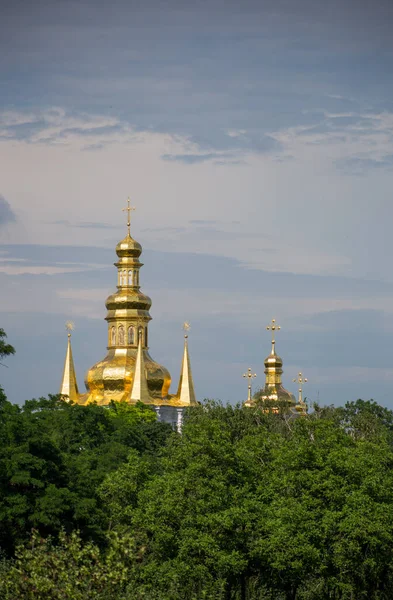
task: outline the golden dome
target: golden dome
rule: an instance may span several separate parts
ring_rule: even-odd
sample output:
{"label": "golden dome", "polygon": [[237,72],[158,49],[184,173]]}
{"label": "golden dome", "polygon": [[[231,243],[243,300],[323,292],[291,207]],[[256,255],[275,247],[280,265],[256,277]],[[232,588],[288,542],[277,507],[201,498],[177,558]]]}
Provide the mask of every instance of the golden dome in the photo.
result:
{"label": "golden dome", "polygon": [[265,386],[254,395],[254,399],[271,400],[288,403],[291,406],[297,404],[294,395],[285,389],[282,384],[281,378],[283,371],[283,362],[281,357],[276,354],[275,349],[275,341],[273,341],[271,353],[266,358],[264,362],[266,379],[265,382]]}
{"label": "golden dome", "polygon": [[[120,401],[129,401],[134,381],[135,369],[137,357],[137,348],[128,348],[124,349],[109,350],[107,356],[101,361],[97,363],[86,373],[85,382],[88,392],[83,399],[87,402],[96,402],[102,405],[109,404],[111,400]],[[163,399],[167,397],[171,381],[171,377],[167,369],[153,360],[147,350],[143,350],[144,364],[149,395],[152,404],[160,404]]]}
{"label": "golden dome", "polygon": [[124,400],[132,402],[131,395],[133,387],[139,346],[145,372],[148,391],[148,402],[157,405],[164,404],[168,397],[171,378],[167,369],[153,360],[149,354],[148,337],[148,325],[151,319],[149,311],[152,303],[151,299],[140,291],[139,278],[142,264],[139,260],[142,250],[141,245],[130,236],[128,220],[128,232],[126,237],[117,244],[116,249],[118,260],[115,264],[118,272],[117,283],[117,290],[106,299],[108,331],[108,352],[105,358],[94,365],[86,374],[85,381],[87,392],[80,400],[81,403],[96,402],[105,406],[112,400]]}
{"label": "golden dome", "polygon": [[281,378],[283,371],[283,362],[280,356],[276,355],[274,333],[280,329],[273,318],[271,325],[266,328],[272,331],[272,345],[271,352],[264,361],[266,378],[264,387],[260,389],[254,394],[253,398],[246,401],[244,406],[255,406],[256,402],[261,401],[269,401],[286,404],[291,407],[297,404],[294,395],[285,389],[282,384]]}
{"label": "golden dome", "polygon": [[119,290],[108,297],[105,304],[108,311],[115,311],[120,309],[125,310],[129,310],[134,309],[147,311],[151,308],[152,302],[149,297],[138,290],[131,288],[120,288]]}
{"label": "golden dome", "polygon": [[282,359],[274,352],[267,356],[264,362],[264,364],[266,369],[273,368],[278,369],[282,369],[283,363]]}
{"label": "golden dome", "polygon": [[142,252],[142,246],[135,240],[131,237],[129,232],[126,237],[117,244],[116,249],[116,253],[119,258],[139,258]]}

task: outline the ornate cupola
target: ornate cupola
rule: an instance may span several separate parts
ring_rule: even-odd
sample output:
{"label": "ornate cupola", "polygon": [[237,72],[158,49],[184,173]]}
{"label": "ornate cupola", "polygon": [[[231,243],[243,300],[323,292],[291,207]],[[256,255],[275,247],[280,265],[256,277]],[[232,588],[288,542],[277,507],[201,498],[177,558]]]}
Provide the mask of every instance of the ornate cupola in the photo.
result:
{"label": "ornate cupola", "polygon": [[284,403],[290,406],[296,406],[296,401],[295,396],[285,389],[282,384],[283,362],[281,358],[276,354],[275,345],[275,332],[281,329],[277,324],[274,318],[270,324],[266,329],[271,331],[272,335],[272,342],[271,351],[264,361],[266,378],[265,381],[265,386],[255,393],[252,399],[245,402],[245,406],[254,406],[257,401],[276,401],[280,404]]}
{"label": "ornate cupola", "polygon": [[[139,260],[143,247],[130,235],[130,214],[133,209],[128,198],[127,207],[123,210],[127,211],[127,236],[116,245],[117,261],[115,265],[117,269],[117,291],[109,296],[106,301],[108,330],[108,352],[105,358],[96,364],[87,372],[85,380],[87,393],[79,400],[84,403],[96,402],[102,405],[108,404],[112,400],[123,400],[134,402],[132,394],[137,366],[139,371],[143,368],[147,384],[148,394],[144,393],[141,400],[147,403],[158,404],[167,398],[171,380],[168,370],[154,361],[149,354],[149,344],[148,328],[151,317],[149,311],[152,303],[150,298],[140,291],[140,270],[143,265]],[[140,349],[139,361],[137,365],[138,345]]]}

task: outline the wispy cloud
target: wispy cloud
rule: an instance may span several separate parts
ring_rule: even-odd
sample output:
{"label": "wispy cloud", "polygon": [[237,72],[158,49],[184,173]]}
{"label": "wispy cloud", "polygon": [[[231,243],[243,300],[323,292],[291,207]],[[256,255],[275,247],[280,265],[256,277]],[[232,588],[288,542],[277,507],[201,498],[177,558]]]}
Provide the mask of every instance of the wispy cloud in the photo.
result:
{"label": "wispy cloud", "polygon": [[216,220],[208,220],[198,219],[194,219],[189,221],[190,224],[200,226],[213,226],[218,224],[219,222]]}
{"label": "wispy cloud", "polygon": [[[226,154],[222,153],[214,152],[209,153],[193,154],[166,154],[162,155],[162,159],[166,161],[179,162],[185,164],[192,165],[200,163],[209,161],[213,161],[217,164],[223,165],[228,163],[234,164],[234,159],[230,156]],[[237,160],[235,164],[240,164]]]}
{"label": "wispy cloud", "polygon": [[93,229],[118,229],[118,227],[107,223],[99,222],[83,222],[85,221],[77,222],[71,222],[67,220],[58,220],[49,222],[49,224],[58,225],[72,228]]}
{"label": "wispy cloud", "polygon": [[[10,111],[4,110],[0,112],[0,139],[7,140],[22,140],[26,142],[39,144],[66,144],[74,139],[83,137],[85,141],[95,137],[100,139],[100,145],[121,139],[129,141],[138,141],[138,132],[129,124],[115,117],[108,117],[98,114],[82,112],[73,113],[60,107],[53,107],[49,109],[38,109],[34,111]],[[98,146],[95,142],[92,146]]]}
{"label": "wispy cloud", "polygon": [[329,149],[329,156],[331,163],[343,172],[359,175],[374,169],[391,169],[393,165],[393,113],[387,111],[379,112],[336,112],[320,111],[323,117],[317,120],[313,124],[296,126],[279,130],[270,134],[275,139],[279,141],[285,151],[296,157],[305,150],[315,147],[323,149]]}
{"label": "wispy cloud", "polygon": [[78,140],[81,150],[90,151],[99,151],[114,144],[139,144],[155,136],[167,140],[167,146],[172,146],[174,152],[166,152],[161,155],[162,160],[169,162],[177,162],[189,165],[207,162],[212,162],[217,165],[233,165],[244,164],[244,159],[251,153],[267,153],[280,150],[278,141],[261,130],[251,130],[226,131],[218,125],[203,132],[193,133],[179,133],[171,125],[159,128],[137,125],[128,120],[115,117],[107,117],[98,113],[68,111],[60,106],[44,110],[28,111],[6,110],[0,111],[0,141],[23,141],[30,144],[53,145],[69,145]]}
{"label": "wispy cloud", "polygon": [[0,227],[5,225],[16,221],[16,215],[12,209],[10,204],[0,193]]}
{"label": "wispy cloud", "polygon": [[[137,127],[126,120],[89,113],[69,113],[63,108],[56,107],[43,111],[0,111],[0,140],[22,140],[31,144],[66,145],[78,140],[81,150],[100,150],[113,144],[139,144],[158,135],[165,147],[172,150],[161,154],[161,160],[192,166],[205,163],[232,166],[245,164],[251,156],[268,155],[279,161],[296,160],[302,147],[334,148],[330,152],[332,164],[337,166],[341,171],[355,174],[373,169],[390,168],[393,154],[393,113],[388,111],[335,111],[319,109],[309,112],[307,117],[308,123],[268,131],[254,128],[224,130],[217,126],[213,137],[211,132],[182,135],[169,131],[162,133],[146,128]],[[73,227],[101,227],[92,223],[85,222]],[[301,112],[297,118],[301,121]]]}
{"label": "wispy cloud", "polygon": [[393,170],[393,154],[384,157],[383,159],[378,159],[355,157],[350,157],[346,159],[338,159],[336,162],[336,166],[345,173],[350,174],[364,176],[370,170]]}
{"label": "wispy cloud", "polygon": [[46,275],[50,276],[55,275],[69,273],[74,273],[81,272],[87,270],[86,268],[76,267],[66,267],[43,265],[26,265],[18,266],[4,264],[0,264],[0,273],[4,273],[8,275],[14,275],[18,276],[25,275]]}

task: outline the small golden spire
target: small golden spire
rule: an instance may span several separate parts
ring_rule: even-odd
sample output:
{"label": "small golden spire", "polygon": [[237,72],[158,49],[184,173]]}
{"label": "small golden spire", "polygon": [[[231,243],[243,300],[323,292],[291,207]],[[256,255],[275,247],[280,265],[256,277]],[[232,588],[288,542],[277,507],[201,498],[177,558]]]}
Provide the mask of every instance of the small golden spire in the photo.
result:
{"label": "small golden spire", "polygon": [[73,321],[67,321],[65,325],[68,339],[67,349],[63,372],[63,375],[59,393],[63,396],[68,396],[70,401],[77,402],[79,398],[78,388],[76,378],[71,345],[71,333],[75,328]]}
{"label": "small golden spire", "polygon": [[271,324],[266,327],[266,329],[271,331],[272,335],[272,347],[271,354],[274,355],[275,353],[275,331],[279,331],[281,328],[280,326],[276,324],[276,320],[274,319],[272,319]]}
{"label": "small golden spire", "polygon": [[135,209],[137,208],[130,206],[130,199],[128,196],[127,201],[127,207],[123,208],[122,211],[127,211],[127,221],[128,235],[130,235],[131,214],[131,211],[137,210]]}
{"label": "small golden spire", "polygon": [[130,399],[133,402],[141,401],[142,402],[149,403],[150,402],[146,375],[145,370],[144,358],[142,346],[142,334],[140,331],[139,335],[137,355],[135,366],[134,377],[132,389]]}
{"label": "small golden spire", "polygon": [[300,371],[297,378],[293,379],[293,382],[298,383],[299,388],[298,389],[298,404],[303,406],[305,404],[303,400],[303,384],[308,382],[308,379],[303,377],[302,373]]}
{"label": "small golden spire", "polygon": [[250,403],[252,399],[252,384],[251,386],[252,379],[256,377],[257,375],[255,372],[253,375],[251,368],[249,367],[247,371],[247,373],[243,374],[243,378],[247,378],[248,382],[248,394],[247,403]]}
{"label": "small golden spire", "polygon": [[180,406],[193,406],[197,405],[196,399],[189,355],[188,350],[188,332],[191,327],[189,322],[185,322],[183,325],[184,335],[184,350],[182,363],[177,396]]}

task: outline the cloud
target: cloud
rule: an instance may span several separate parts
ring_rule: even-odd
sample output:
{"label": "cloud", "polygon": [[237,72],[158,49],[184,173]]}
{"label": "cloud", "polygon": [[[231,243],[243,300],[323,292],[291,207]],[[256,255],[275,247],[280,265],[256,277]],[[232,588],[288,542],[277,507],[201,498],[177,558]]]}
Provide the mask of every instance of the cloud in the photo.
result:
{"label": "cloud", "polygon": [[18,266],[8,265],[4,265],[0,264],[0,273],[4,273],[8,275],[48,275],[48,276],[61,274],[68,273],[74,273],[79,272],[86,271],[86,268],[70,267],[58,267],[42,265],[33,266],[29,265]]}
{"label": "cloud", "polygon": [[327,155],[331,165],[342,171],[356,175],[363,175],[366,171],[379,170],[390,170],[393,165],[393,112],[385,111],[379,112],[371,111],[347,112],[336,113],[325,111],[319,111],[322,117],[312,124],[296,126],[279,130],[269,134],[282,145],[283,151],[295,157],[310,151],[315,155],[318,151],[315,147],[320,147],[320,156]]}
{"label": "cloud", "polygon": [[75,257],[74,249],[69,247],[52,247],[24,245],[15,246],[11,245],[5,245],[0,252],[0,272],[8,276],[16,276],[31,275],[35,276],[67,274],[68,273],[81,273],[99,271],[108,268],[108,264],[99,264],[96,259],[100,257],[100,253],[95,249],[88,249],[84,253],[86,259],[93,259],[89,262],[78,255],[79,260],[73,260]]}
{"label": "cloud", "polygon": [[48,223],[54,225],[59,225],[73,228],[92,229],[118,229],[118,227],[107,223],[99,222],[75,222],[73,223],[67,220],[62,219],[54,221]]}
{"label": "cloud", "polygon": [[16,216],[9,203],[4,197],[5,196],[0,195],[0,227],[1,227],[9,223],[16,222]]}
{"label": "cloud", "polygon": [[167,150],[160,155],[165,162],[192,165],[211,163],[217,166],[234,166],[247,164],[251,157],[267,155],[277,161],[296,160],[303,147],[331,148],[331,164],[342,170],[356,174],[362,170],[389,168],[393,150],[393,112],[365,110],[335,111],[323,109],[300,111],[292,117],[300,122],[304,116],[307,123],[276,129],[252,125],[241,129],[224,129],[218,121],[217,125],[198,127],[198,133],[192,133],[196,122],[190,121],[189,132],[178,133],[175,127],[162,125],[157,128],[135,124],[124,118],[92,113],[68,111],[64,108],[54,107],[45,110],[31,111],[0,111],[0,139],[25,141],[31,144],[49,145],[70,145],[76,141],[82,151],[102,151],[107,147],[115,145],[139,145],[149,143],[156,138]]}
{"label": "cloud", "polygon": [[142,229],[143,232],[175,234],[183,233],[187,231],[186,227],[182,226],[183,227],[175,227],[169,226],[167,227],[150,227]]}
{"label": "cloud", "polygon": [[189,223],[193,225],[210,226],[217,225],[219,221],[215,220],[209,220],[197,219],[194,219],[189,221]]}
{"label": "cloud", "polygon": [[393,170],[393,155],[388,156],[380,160],[369,158],[351,157],[344,159],[337,159],[335,163],[336,165],[342,172],[353,175],[364,175],[371,170]]}
{"label": "cloud", "polygon": [[221,164],[225,164],[226,159],[232,160],[226,154],[220,153],[207,153],[203,154],[165,154],[161,156],[164,161],[178,162],[190,165],[197,164],[203,162],[211,161],[217,159],[221,161]]}
{"label": "cloud", "polygon": [[245,164],[245,158],[250,154],[266,154],[280,151],[280,145],[278,141],[271,136],[266,134],[263,130],[255,129],[234,131],[230,130],[225,131],[218,126],[213,129],[199,128],[198,133],[183,138],[182,141],[184,148],[184,152],[176,154],[164,154],[160,157],[165,161],[178,162],[190,165],[211,161],[216,165],[236,165]]}
{"label": "cloud", "polygon": [[197,134],[180,134],[171,126],[154,128],[150,126],[136,125],[127,120],[95,113],[69,111],[61,107],[53,107],[48,109],[33,111],[0,110],[0,141],[22,141],[32,144],[51,145],[70,145],[75,141],[79,142],[80,149],[86,151],[101,151],[106,147],[116,144],[140,144],[150,138],[159,137],[166,140],[176,149],[182,152],[166,152],[161,155],[161,159],[168,162],[177,162],[189,165],[211,161],[218,165],[231,164],[231,165],[244,164],[242,158],[250,153],[266,153],[279,150],[279,143],[271,136],[267,135],[262,131],[242,130],[238,132],[224,131],[218,126],[202,133],[200,128]]}
{"label": "cloud", "polygon": [[4,110],[0,112],[0,139],[9,140],[23,140],[30,143],[37,143],[52,144],[67,143],[74,139],[82,136],[86,141],[90,138],[102,138],[101,143],[109,143],[120,136],[130,141],[136,139],[137,135],[128,124],[115,117],[108,117],[84,112],[72,113],[60,107],[54,107],[47,109],[39,109],[35,111],[12,111]]}

